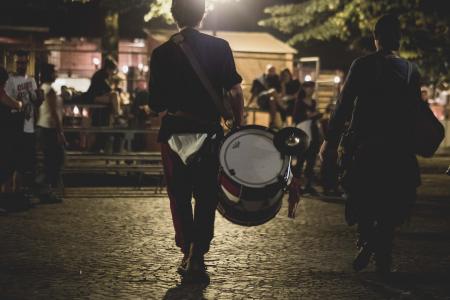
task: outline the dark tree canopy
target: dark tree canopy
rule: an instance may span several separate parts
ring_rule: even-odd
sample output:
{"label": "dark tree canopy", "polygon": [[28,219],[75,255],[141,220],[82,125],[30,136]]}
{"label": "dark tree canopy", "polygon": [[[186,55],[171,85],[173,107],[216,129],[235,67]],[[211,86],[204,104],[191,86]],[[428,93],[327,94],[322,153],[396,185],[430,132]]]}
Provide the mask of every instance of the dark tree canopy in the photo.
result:
{"label": "dark tree canopy", "polygon": [[143,29],[144,23],[144,17],[152,0],[17,0],[13,1],[6,1],[0,10],[0,25],[17,26],[49,27],[51,35],[55,36],[76,37],[80,36],[87,37],[98,37],[103,35],[105,29],[104,18],[107,12],[118,13],[120,21],[120,36],[125,37],[144,37]]}
{"label": "dark tree canopy", "polygon": [[348,43],[350,49],[368,50],[373,47],[371,33],[376,20],[383,14],[392,13],[399,15],[403,33],[400,55],[414,61],[421,67],[424,78],[434,82],[449,79],[450,59],[450,18],[448,17],[447,0],[379,0],[375,1],[355,0],[300,0],[293,4],[278,5],[266,8],[265,13],[270,14],[268,18],[260,21],[260,25],[277,29],[290,37],[289,42],[293,45],[315,41],[327,42],[336,38]]}

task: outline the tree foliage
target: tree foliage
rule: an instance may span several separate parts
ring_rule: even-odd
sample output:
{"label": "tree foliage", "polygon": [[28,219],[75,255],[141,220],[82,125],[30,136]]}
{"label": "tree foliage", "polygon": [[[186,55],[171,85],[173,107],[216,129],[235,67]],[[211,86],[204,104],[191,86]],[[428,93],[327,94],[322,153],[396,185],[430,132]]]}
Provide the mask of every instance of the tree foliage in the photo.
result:
{"label": "tree foliage", "polygon": [[430,81],[449,80],[450,58],[450,18],[448,18],[445,0],[379,0],[375,1],[357,0],[304,0],[297,3],[268,7],[265,11],[270,17],[259,22],[260,26],[272,27],[290,36],[289,43],[295,45],[315,40],[326,42],[335,38],[348,42],[350,47],[354,49],[368,50],[372,45],[367,42],[370,38],[373,27],[377,19],[383,14],[392,13],[399,15],[403,33],[401,45],[401,56],[416,61],[422,69],[424,74]]}
{"label": "tree foliage", "polygon": [[169,24],[173,24],[174,22],[170,12],[171,6],[172,1],[168,0],[156,0],[150,5],[150,9],[149,11],[144,18],[146,22],[157,18],[162,18],[165,22]]}
{"label": "tree foliage", "polygon": [[122,13],[136,7],[148,7],[149,4],[155,0],[62,0],[62,3],[65,4],[78,2],[79,3],[88,3],[95,2],[99,3],[100,7],[108,11],[112,11]]}

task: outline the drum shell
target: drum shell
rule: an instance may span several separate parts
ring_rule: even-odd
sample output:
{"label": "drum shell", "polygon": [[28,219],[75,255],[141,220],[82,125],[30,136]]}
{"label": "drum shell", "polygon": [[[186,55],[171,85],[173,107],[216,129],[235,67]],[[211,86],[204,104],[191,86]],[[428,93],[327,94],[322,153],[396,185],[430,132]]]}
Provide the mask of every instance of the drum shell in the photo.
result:
{"label": "drum shell", "polygon": [[282,195],[270,206],[265,209],[262,209],[255,212],[250,212],[250,211],[241,209],[241,204],[235,204],[223,199],[227,197],[223,192],[219,194],[219,203],[217,208],[219,212],[224,218],[233,223],[238,225],[247,226],[257,226],[266,223],[275,217],[278,213],[281,208],[282,204]]}
{"label": "drum shell", "polygon": [[275,196],[278,192],[286,187],[287,183],[284,177],[279,177],[279,182],[267,186],[263,188],[253,188],[241,185],[228,176],[224,172],[220,171],[219,174],[219,184],[221,188],[226,190],[235,196],[239,198],[244,199],[248,201],[260,201],[260,199],[271,198]]}
{"label": "drum shell", "polygon": [[[261,168],[264,170],[276,170],[277,175],[271,180],[267,177],[263,177],[262,182],[267,182],[264,184],[254,184],[254,181],[246,179],[249,173],[243,177],[238,177],[234,171],[236,167],[237,174],[243,174],[241,170],[253,170],[251,169],[246,169],[246,164],[240,165],[236,165],[236,157],[241,157],[239,152],[234,153],[234,162],[228,159],[228,153],[243,148],[247,151],[252,151],[251,143],[245,143],[245,136],[261,136],[269,139],[273,142],[275,132],[265,127],[254,125],[249,125],[230,132],[225,138],[222,143],[220,153],[220,161],[221,165],[218,177],[219,187],[219,196],[218,211],[229,221],[236,224],[246,226],[255,226],[263,224],[274,218],[279,211],[282,205],[282,199],[291,174],[288,157],[282,158],[282,165],[280,171],[278,166],[271,161],[272,165],[275,169],[265,168]],[[273,153],[267,148],[269,155],[270,159],[274,159]],[[274,145],[270,146],[276,152],[281,155]],[[242,158],[242,163],[247,162],[246,158]],[[248,133],[238,133],[249,129]],[[259,147],[264,144],[255,143]],[[261,158],[263,164],[265,158]],[[254,171],[259,172],[257,167]],[[249,157],[247,154],[242,157]]]}
{"label": "drum shell", "polygon": [[[228,220],[233,223],[244,226],[255,226],[263,224],[274,218],[281,208],[284,192],[283,187],[285,186],[282,182],[273,184],[263,188],[251,188],[243,186],[235,182],[224,173],[219,174],[219,182],[221,182],[219,196],[218,210],[221,215]],[[231,200],[230,193],[234,197]]]}

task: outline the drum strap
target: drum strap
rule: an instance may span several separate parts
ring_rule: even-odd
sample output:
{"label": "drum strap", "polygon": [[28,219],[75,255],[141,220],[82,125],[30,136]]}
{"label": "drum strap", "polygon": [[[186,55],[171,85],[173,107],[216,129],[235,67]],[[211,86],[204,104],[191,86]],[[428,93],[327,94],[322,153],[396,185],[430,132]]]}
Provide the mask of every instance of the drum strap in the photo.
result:
{"label": "drum strap", "polygon": [[188,43],[185,40],[184,36],[180,32],[172,37],[173,42],[178,45],[187,58],[192,68],[200,80],[203,86],[206,90],[213,101],[217,109],[224,119],[227,120],[232,119],[233,117],[229,109],[225,105],[223,100],[216,91],[213,87],[211,83]]}

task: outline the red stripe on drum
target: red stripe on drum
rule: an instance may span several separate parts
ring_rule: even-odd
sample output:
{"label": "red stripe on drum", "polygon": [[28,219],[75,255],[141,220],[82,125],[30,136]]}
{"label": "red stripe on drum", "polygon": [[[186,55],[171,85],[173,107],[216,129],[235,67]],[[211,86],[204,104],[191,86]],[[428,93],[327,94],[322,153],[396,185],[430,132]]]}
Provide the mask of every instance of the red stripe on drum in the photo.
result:
{"label": "red stripe on drum", "polygon": [[240,185],[236,183],[229,179],[226,175],[222,174],[219,179],[220,184],[222,189],[229,200],[233,202],[238,203],[240,199],[241,187]]}

